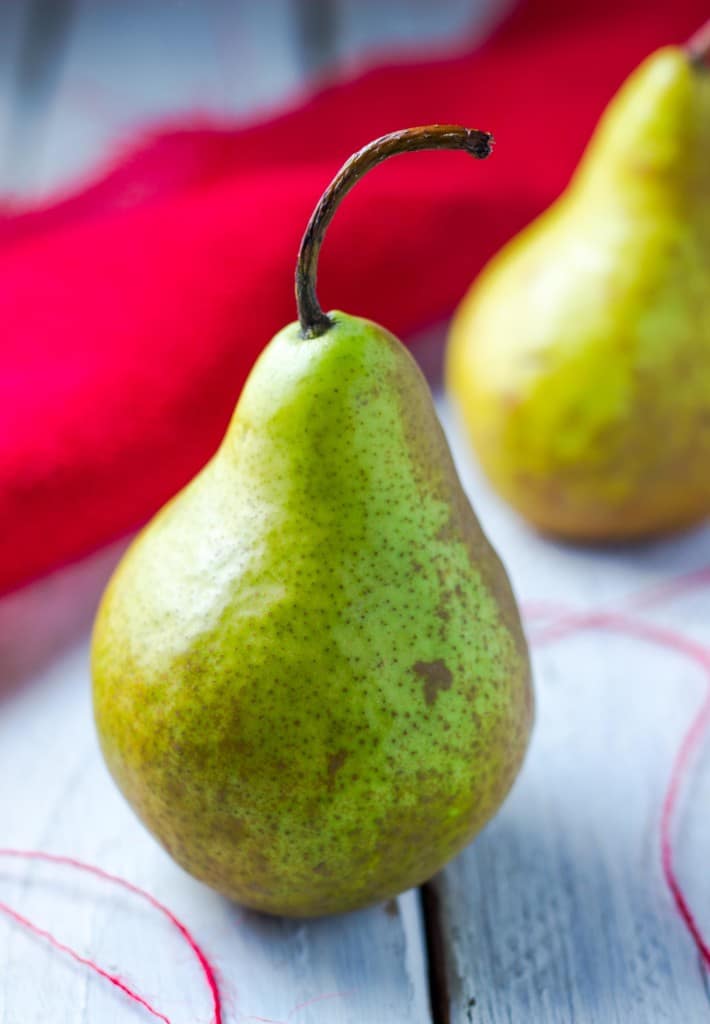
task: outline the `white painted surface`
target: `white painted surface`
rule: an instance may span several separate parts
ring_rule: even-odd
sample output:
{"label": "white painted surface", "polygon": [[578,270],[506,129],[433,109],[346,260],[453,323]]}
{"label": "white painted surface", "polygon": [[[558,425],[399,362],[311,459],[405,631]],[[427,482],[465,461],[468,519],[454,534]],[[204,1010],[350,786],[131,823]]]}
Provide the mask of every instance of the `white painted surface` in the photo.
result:
{"label": "white painted surface", "polygon": [[[657,835],[660,804],[674,752],[703,691],[703,680],[693,666],[635,641],[588,634],[535,654],[538,718],[530,755],[512,796],[490,827],[439,879],[454,1023],[604,1024],[702,1021],[710,1012],[697,956],[672,906],[660,873]],[[152,891],[184,917],[220,968],[230,1023],[253,1015],[304,1024],[430,1021],[418,899],[409,893],[393,917],[382,907],[330,921],[298,923],[264,919],[228,904],[177,869],[139,825],[118,795],[101,762],[91,722],[87,657],[88,629],[99,592],[118,554],[115,548],[0,602],[0,817],[4,844],[72,854],[119,873]],[[207,993],[189,954],[162,921],[131,898],[60,870],[0,865],[0,897],[131,981],[176,1023],[210,1019]],[[492,495],[440,403],[468,492],[511,572],[521,599],[559,601],[580,610],[623,599],[643,586],[710,563],[710,529],[633,551],[593,552],[555,545],[534,535]],[[81,1020],[117,1023],[146,1016],[106,985],[0,920],[0,1023],[10,1024]],[[681,817],[679,870],[700,918],[710,930],[710,878],[708,871],[710,765],[701,761],[689,790],[694,806]],[[710,643],[709,596],[697,593],[643,614]],[[330,998],[294,1009],[319,995]]]}
{"label": "white painted surface", "polygon": [[[382,906],[336,919],[305,923],[268,919],[229,904],[177,868],[136,821],[111,782],[99,754],[91,714],[88,668],[88,631],[97,598],[119,550],[114,548],[0,602],[0,797],[1,845],[68,854],[115,872],[149,890],[185,920],[218,968],[229,1022],[257,1016],[302,1024],[360,1024],[363,1020],[423,1024],[430,1021],[417,893],[402,896],[396,910]],[[116,971],[176,1024],[209,1020],[210,997],[193,958],[167,923],[137,899],[66,869],[0,861],[0,899],[105,967]],[[150,1018],[113,989],[0,917],[0,1023],[7,1024],[88,1021],[109,1024]],[[302,1006],[322,995],[330,998]]]}
{"label": "white painted surface", "polygon": [[[674,907],[662,876],[659,837],[661,806],[675,756],[709,683],[699,667],[682,656],[630,637],[591,630],[534,651],[538,719],[526,766],[500,816],[437,881],[453,1021],[462,1024],[520,1022],[606,1024],[702,1021],[710,1016],[706,973]],[[703,528],[681,537],[634,548],[586,551],[547,542],[529,533],[509,509],[492,496],[473,465],[448,406],[443,410],[467,489],[509,567],[521,601],[559,602],[577,611],[624,608],[629,598],[657,582],[710,565],[710,529]],[[709,826],[710,758],[695,760],[675,839],[679,874],[700,924],[710,932]],[[710,644],[710,587],[648,608],[639,617],[680,631],[702,643]]]}
{"label": "white painted surface", "polygon": [[[43,196],[67,185],[149,127],[182,116],[250,119],[281,107],[295,91],[301,92],[325,76],[348,74],[384,55],[392,59],[422,46],[432,49],[475,38],[511,0],[396,0],[385,5],[378,0],[74,0],[66,0],[68,29],[57,46],[53,93],[38,104],[34,88],[17,88],[18,56],[28,3],[10,0],[7,7],[0,5],[0,190],[20,196]],[[314,40],[314,27],[318,21],[326,24]],[[2,109],[12,103],[12,116]]]}

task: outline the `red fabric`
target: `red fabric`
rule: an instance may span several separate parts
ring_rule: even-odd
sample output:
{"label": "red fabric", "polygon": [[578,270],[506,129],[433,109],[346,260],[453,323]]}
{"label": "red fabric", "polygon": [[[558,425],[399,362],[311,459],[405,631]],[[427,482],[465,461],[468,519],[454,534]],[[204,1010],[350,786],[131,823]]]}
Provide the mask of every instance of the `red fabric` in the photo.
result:
{"label": "red fabric", "polygon": [[337,167],[354,148],[381,133],[415,123],[455,121],[494,131],[498,145],[492,160],[478,165],[460,154],[423,154],[392,162],[373,173],[343,205],[324,246],[319,293],[324,305],[371,317],[401,335],[449,313],[487,257],[557,195],[565,184],[604,105],[630,70],[656,46],[684,40],[707,16],[707,0],[577,0],[529,0],[481,49],[453,59],[380,68],[324,90],[300,108],[259,126],[238,130],[207,127],[166,132],[131,154],[101,180],[46,210],[0,213],[0,589],[7,589],[138,526],[195,473],[217,446],[246,375],[257,354],[276,330],[294,318],[293,269],[300,236],[314,204]]}

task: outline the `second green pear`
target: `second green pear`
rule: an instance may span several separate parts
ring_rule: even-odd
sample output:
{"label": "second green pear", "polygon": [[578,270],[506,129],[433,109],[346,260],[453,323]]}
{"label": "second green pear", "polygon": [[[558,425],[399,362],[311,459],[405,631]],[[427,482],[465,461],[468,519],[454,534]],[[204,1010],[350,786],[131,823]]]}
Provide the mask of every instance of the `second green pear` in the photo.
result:
{"label": "second green pear", "polygon": [[493,258],[459,308],[452,328],[447,371],[448,383],[485,470],[502,494],[536,526],[556,534],[586,540],[631,538],[685,527],[710,513],[710,74],[705,54],[670,46],[652,55],[629,79],[606,112],[573,181],[560,200]]}

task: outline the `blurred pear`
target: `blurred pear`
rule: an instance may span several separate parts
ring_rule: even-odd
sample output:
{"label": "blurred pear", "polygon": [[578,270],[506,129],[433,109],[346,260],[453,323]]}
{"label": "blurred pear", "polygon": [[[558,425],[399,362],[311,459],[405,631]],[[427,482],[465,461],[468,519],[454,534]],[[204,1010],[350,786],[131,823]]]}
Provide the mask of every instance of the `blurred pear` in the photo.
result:
{"label": "blurred pear", "polygon": [[496,488],[524,516],[542,530],[577,540],[619,540],[675,530],[703,519],[710,510],[710,70],[707,63],[707,41],[692,47],[666,47],[652,55],[632,74],[608,108],[569,187],[558,201],[494,257],[465,297],[453,321],[447,360],[447,382],[482,464]]}

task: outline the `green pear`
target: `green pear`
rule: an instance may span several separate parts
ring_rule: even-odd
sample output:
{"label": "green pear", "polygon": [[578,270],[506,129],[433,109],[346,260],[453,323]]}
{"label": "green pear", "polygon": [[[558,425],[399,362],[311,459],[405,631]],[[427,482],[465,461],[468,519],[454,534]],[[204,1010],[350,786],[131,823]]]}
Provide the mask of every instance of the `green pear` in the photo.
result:
{"label": "green pear", "polygon": [[552,207],[495,256],[464,300],[453,322],[447,361],[447,381],[481,461],[496,488],[531,522],[546,531],[581,540],[624,539],[678,529],[705,518],[710,511],[710,95],[709,36],[686,48],[667,47],[652,55],[635,71],[609,106],[568,189]]}
{"label": "green pear", "polygon": [[315,298],[315,262],[323,230],[339,200],[363,172],[390,153],[447,146],[487,156],[484,133],[435,126],[386,137],[357,154],[332,185],[305,235],[299,265],[299,322],[286,327],[267,346],[251,373],[219,451],[197,477],[161,511],[132,544],[105,592],[95,625],[92,654],[96,722],[108,768],[137,814],[177,862],[202,881],[245,905],[273,913],[306,916],[347,910],[384,899],[425,880],[468,842],[499,806],[520,768],[533,717],[528,655],[515,601],[503,567],[484,536],[459,481],[425,381],[407,350],[381,326],[341,313],[323,314]]}

